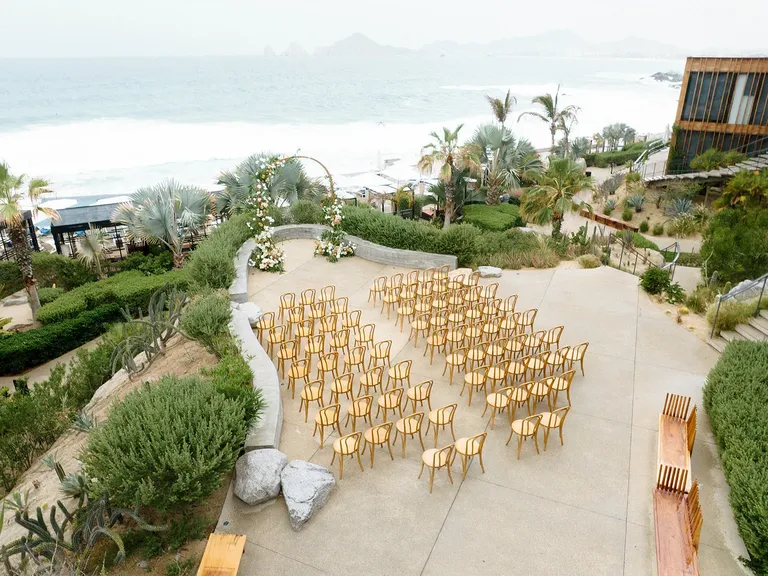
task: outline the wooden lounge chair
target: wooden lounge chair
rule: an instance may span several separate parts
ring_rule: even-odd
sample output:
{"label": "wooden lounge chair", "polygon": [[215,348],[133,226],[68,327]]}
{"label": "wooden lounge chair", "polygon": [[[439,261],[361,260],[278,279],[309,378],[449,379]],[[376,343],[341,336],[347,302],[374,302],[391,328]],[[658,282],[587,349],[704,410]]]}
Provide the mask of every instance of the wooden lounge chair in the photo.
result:
{"label": "wooden lounge chair", "polygon": [[659,417],[658,454],[658,466],[666,466],[681,469],[687,471],[687,484],[684,491],[690,490],[691,470],[691,453],[693,448],[696,432],[696,409],[695,405],[690,409],[692,398],[669,393],[666,396],[663,410]]}
{"label": "wooden lounge chair", "polygon": [[196,576],[232,576],[237,574],[239,566],[243,553],[246,540],[246,535],[224,534],[212,533],[209,538]]}

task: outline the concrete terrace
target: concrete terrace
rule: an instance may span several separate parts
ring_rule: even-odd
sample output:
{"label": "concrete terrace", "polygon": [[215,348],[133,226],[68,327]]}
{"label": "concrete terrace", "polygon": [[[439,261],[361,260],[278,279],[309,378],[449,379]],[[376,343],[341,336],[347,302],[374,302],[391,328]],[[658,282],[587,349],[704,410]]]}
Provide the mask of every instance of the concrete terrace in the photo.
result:
{"label": "concrete terrace", "polygon": [[[460,377],[451,388],[442,373],[444,359],[440,354],[432,367],[423,357],[423,342],[416,350],[398,328],[367,301],[369,286],[374,278],[397,270],[354,257],[332,264],[312,256],[313,241],[299,240],[284,242],[288,270],[282,275],[250,271],[249,298],[266,310],[276,310],[280,293],[336,284],[338,296],[350,296],[350,309],[362,309],[361,323],[376,323],[376,340],[393,339],[392,362],[413,358],[412,383],[433,378],[432,407],[457,402],[456,437],[488,431],[484,458],[486,474],[474,460],[463,482],[458,459],[454,466],[454,485],[449,484],[444,469],[436,474],[434,493],[429,495],[427,474],[418,480],[421,452],[418,440],[408,440],[407,458],[402,460],[399,446],[393,446],[394,462],[380,448],[373,470],[365,453],[363,473],[352,460],[345,463],[345,473],[327,505],[298,533],[292,532],[282,498],[260,507],[249,507],[229,494],[217,530],[248,535],[241,571],[245,574],[294,575],[335,574],[397,575],[540,574],[651,576],[657,574],[651,491],[655,481],[658,419],[666,391],[693,396],[699,407],[698,431],[693,456],[693,475],[700,480],[704,522],[698,559],[702,576],[746,575],[737,557],[746,554],[728,505],[728,490],[700,396],[706,375],[717,359],[717,352],[665,316],[638,287],[638,278],[611,268],[503,271],[498,296],[519,295],[518,310],[538,307],[537,328],[565,325],[561,345],[590,341],[585,364],[586,376],[576,375],[571,391],[572,409],[565,423],[563,448],[553,434],[547,451],[537,455],[531,442],[524,443],[521,459],[517,461],[515,440],[504,446],[509,430],[505,416],[490,431],[488,414],[481,419],[485,399],[476,396],[471,407],[460,396]],[[309,424],[298,411],[299,400],[283,389],[284,421],[280,449],[292,459],[303,459],[329,467],[338,478],[338,462],[331,468],[332,438],[322,450],[312,434],[315,407],[311,408]],[[352,428],[343,426],[347,402],[342,398],[342,430],[348,434]],[[439,446],[450,442],[450,432],[441,430]]]}

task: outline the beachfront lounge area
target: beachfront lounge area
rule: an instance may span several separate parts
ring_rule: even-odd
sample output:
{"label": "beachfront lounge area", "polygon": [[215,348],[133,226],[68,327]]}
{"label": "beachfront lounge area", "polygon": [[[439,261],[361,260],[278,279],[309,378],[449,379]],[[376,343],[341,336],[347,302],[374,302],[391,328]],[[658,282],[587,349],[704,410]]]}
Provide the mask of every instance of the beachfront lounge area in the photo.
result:
{"label": "beachfront lounge area", "polygon": [[[307,417],[300,410],[301,380],[296,384],[295,397],[286,385],[281,386],[283,418],[279,447],[290,459],[306,460],[332,470],[338,483],[326,506],[316,512],[300,532],[292,532],[283,499],[252,508],[229,493],[216,531],[247,535],[240,572],[272,574],[531,574],[648,575],[656,573],[653,498],[656,475],[659,412],[667,392],[688,396],[701,407],[701,388],[718,355],[684,328],[672,324],[642,290],[633,276],[608,267],[586,270],[569,266],[542,270],[503,271],[500,278],[479,279],[479,287],[498,283],[497,299],[517,295],[516,311],[537,310],[533,332],[564,325],[559,348],[589,342],[584,359],[584,375],[577,361],[569,398],[561,393],[552,409],[572,405],[563,424],[561,445],[557,429],[551,431],[545,452],[542,427],[538,432],[538,451],[529,437],[518,456],[518,434],[511,437],[507,413],[497,414],[493,429],[485,392],[476,389],[470,406],[467,389],[460,395],[465,372],[454,374],[451,386],[443,353],[436,353],[432,364],[421,336],[416,347],[409,338],[409,319],[401,331],[394,308],[390,317],[368,298],[376,278],[410,271],[351,257],[332,264],[314,256],[312,240],[283,241],[286,274],[249,271],[248,300],[278,316],[281,295],[335,285],[335,298],[347,297],[348,311],[360,310],[360,325],[375,324],[374,342],[391,341],[389,365],[410,361],[410,383],[390,384],[389,391],[431,380],[431,409],[456,404],[453,428],[457,439],[486,433],[481,469],[479,456],[469,460],[465,479],[462,475],[461,454],[453,461],[452,484],[444,467],[436,471],[431,495],[428,469],[419,478],[423,452],[417,436],[407,438],[404,458],[399,437],[392,447],[393,458],[384,447],[377,447],[372,469],[367,449],[361,460],[345,459],[342,479],[333,447],[340,432],[328,430],[322,448],[314,424],[319,407],[312,402]],[[738,557],[745,554],[728,502],[728,491],[706,415],[700,409],[697,439],[691,459],[691,475],[699,479],[701,507],[704,518],[697,558],[701,575],[743,574]],[[372,423],[357,419],[355,433],[385,423],[383,414],[375,415],[383,390],[373,391]],[[341,434],[352,435],[354,418],[344,424],[352,399],[339,394]],[[402,411],[385,413],[387,422],[396,422],[414,412],[412,402],[403,402]],[[438,448],[454,444],[450,426],[439,429]],[[422,435],[425,449],[435,447],[434,428]],[[533,414],[551,412],[545,396],[532,410]],[[360,370],[354,366],[353,398],[358,398]],[[325,380],[325,406],[330,405],[331,374]],[[517,408],[515,419],[529,416],[524,404]],[[430,409],[419,405],[415,412],[425,412],[424,433]],[[314,380],[317,357],[313,355],[309,380]],[[540,382],[549,373],[528,378]]]}

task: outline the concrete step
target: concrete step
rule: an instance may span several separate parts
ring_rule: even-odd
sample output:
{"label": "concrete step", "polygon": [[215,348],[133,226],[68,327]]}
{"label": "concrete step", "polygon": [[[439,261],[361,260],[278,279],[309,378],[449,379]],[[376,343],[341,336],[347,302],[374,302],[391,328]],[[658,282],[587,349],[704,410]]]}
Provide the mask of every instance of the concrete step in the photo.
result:
{"label": "concrete step", "polygon": [[768,319],[759,316],[754,318],[750,319],[749,324],[753,327],[759,331],[763,333],[765,338],[768,338]]}
{"label": "concrete step", "polygon": [[735,327],[735,331],[743,337],[748,340],[755,341],[762,341],[766,339],[766,335],[762,332],[748,324],[740,324]]}
{"label": "concrete step", "polygon": [[745,340],[745,338],[740,334],[734,331],[722,331],[720,335],[722,338],[728,342],[739,340]]}
{"label": "concrete step", "polygon": [[723,353],[728,342],[722,338],[717,336],[713,339],[708,339],[707,343],[716,350],[720,353]]}
{"label": "concrete step", "polygon": [[760,315],[763,319],[768,320],[768,310],[761,310],[760,313]]}

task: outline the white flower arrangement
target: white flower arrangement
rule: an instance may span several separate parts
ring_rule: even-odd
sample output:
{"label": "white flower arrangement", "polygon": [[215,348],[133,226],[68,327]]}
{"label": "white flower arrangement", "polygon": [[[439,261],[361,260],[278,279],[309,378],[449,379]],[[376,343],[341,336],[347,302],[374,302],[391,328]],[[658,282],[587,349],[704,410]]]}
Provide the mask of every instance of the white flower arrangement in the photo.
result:
{"label": "white flower arrangement", "polygon": [[252,194],[246,203],[251,209],[252,218],[247,222],[248,229],[253,232],[256,245],[249,260],[249,265],[260,270],[270,272],[283,272],[285,259],[283,250],[275,244],[273,239],[274,229],[274,218],[268,215],[270,204],[267,182],[278,163],[266,164],[262,162],[260,171],[252,188]]}
{"label": "white flower arrangement", "polygon": [[346,241],[346,234],[339,228],[343,220],[343,202],[330,193],[330,191],[323,196],[322,203],[324,218],[330,228],[322,234],[321,240],[316,242],[314,254],[326,257],[329,262],[337,262],[340,258],[354,255],[356,247],[352,244]]}

